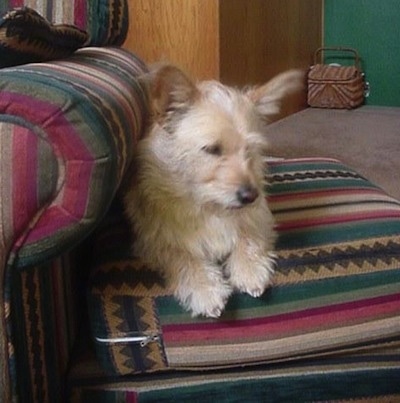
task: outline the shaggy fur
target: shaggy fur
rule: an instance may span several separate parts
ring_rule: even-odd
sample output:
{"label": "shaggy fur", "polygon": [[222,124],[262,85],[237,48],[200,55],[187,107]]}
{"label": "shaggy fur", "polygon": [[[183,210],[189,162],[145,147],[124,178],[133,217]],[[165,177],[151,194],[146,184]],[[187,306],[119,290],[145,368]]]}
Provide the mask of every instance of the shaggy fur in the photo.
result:
{"label": "shaggy fur", "polygon": [[274,263],[274,241],[273,218],[263,195],[265,183],[263,158],[266,142],[261,132],[265,120],[279,111],[279,103],[284,96],[300,87],[303,74],[295,69],[282,74],[263,86],[242,91],[227,87],[216,81],[194,83],[177,67],[165,65],[155,69],[145,80],[148,89],[151,108],[151,124],[147,133],[138,145],[134,169],[124,200],[126,213],[130,220],[135,234],[134,250],[152,267],[161,269],[168,285],[182,305],[194,315],[220,316],[229,297],[234,290],[247,293],[255,297],[260,296],[271,282]]}

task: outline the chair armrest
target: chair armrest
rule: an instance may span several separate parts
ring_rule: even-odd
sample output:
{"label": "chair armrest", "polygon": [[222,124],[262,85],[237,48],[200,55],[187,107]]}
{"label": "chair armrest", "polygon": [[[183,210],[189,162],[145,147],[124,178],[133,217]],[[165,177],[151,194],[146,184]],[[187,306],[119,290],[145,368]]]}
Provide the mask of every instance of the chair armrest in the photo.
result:
{"label": "chair armrest", "polygon": [[1,218],[0,247],[9,264],[20,268],[36,264],[61,253],[80,242],[92,229],[107,210],[119,186],[143,127],[147,108],[145,94],[136,77],[146,71],[146,66],[137,57],[121,48],[84,48],[70,58],[52,63],[32,64],[1,70],[0,79],[0,193],[2,209]]}

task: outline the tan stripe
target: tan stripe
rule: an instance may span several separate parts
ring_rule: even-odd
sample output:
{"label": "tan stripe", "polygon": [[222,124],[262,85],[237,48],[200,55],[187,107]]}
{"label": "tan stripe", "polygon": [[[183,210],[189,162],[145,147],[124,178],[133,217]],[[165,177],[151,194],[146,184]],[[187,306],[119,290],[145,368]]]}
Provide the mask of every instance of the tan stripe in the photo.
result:
{"label": "tan stripe", "polygon": [[305,221],[310,219],[321,218],[328,219],[334,216],[342,216],[342,218],[356,214],[365,213],[371,213],[388,212],[394,211],[396,215],[400,218],[400,209],[396,206],[377,203],[369,203],[367,204],[361,204],[338,206],[325,206],[320,208],[316,208],[308,210],[302,210],[282,213],[276,212],[274,215],[277,222],[281,224],[285,223],[289,223],[293,221]]}
{"label": "tan stripe", "polygon": [[[385,396],[373,397],[355,398],[337,401],[335,402],[342,403],[350,402],[353,403],[393,403],[400,402],[400,394],[396,394],[398,395],[387,395]],[[334,403],[334,400],[330,402]]]}
{"label": "tan stripe", "polygon": [[333,242],[330,244],[326,244],[322,246],[324,247],[312,248],[306,246],[303,248],[290,249],[290,248],[277,251],[279,256],[285,258],[294,255],[301,257],[304,253],[308,254],[312,254],[316,255],[322,251],[329,253],[331,253],[333,249],[340,249],[345,250],[350,247],[356,249],[368,246],[371,247],[375,247],[376,243],[380,243],[381,245],[386,246],[391,243],[400,244],[400,236],[381,236],[383,237],[378,237],[351,241],[350,244],[348,241],[342,242]]}
{"label": "tan stripe", "polygon": [[39,13],[39,14],[44,15],[45,6],[44,4],[46,0],[25,0],[24,3],[24,5],[33,9]]}
{"label": "tan stripe", "polygon": [[316,353],[325,349],[342,348],[355,343],[367,343],[385,337],[392,337],[397,336],[399,327],[398,318],[390,318],[342,328],[332,329],[273,340],[255,343],[220,345],[208,345],[204,346],[194,345],[187,347],[171,347],[165,346],[165,350],[169,366],[180,368],[198,366],[209,366],[214,364],[223,365],[231,365],[236,363],[257,362],[274,360],[306,354]]}
{"label": "tan stripe", "polygon": [[53,22],[57,24],[74,24],[74,10],[75,0],[70,0],[68,1],[52,1],[53,7]]}
{"label": "tan stripe", "polygon": [[[290,210],[307,207],[345,203],[353,204],[366,201],[371,202],[391,203],[395,202],[399,203],[393,198],[381,193],[367,193],[359,192],[361,193],[351,194],[329,195],[321,196],[305,195],[305,197],[291,198],[286,200],[278,201],[273,200],[270,202],[270,206],[274,211],[277,210],[289,209]],[[394,206],[393,204],[391,208],[397,208],[400,210],[400,205]]]}

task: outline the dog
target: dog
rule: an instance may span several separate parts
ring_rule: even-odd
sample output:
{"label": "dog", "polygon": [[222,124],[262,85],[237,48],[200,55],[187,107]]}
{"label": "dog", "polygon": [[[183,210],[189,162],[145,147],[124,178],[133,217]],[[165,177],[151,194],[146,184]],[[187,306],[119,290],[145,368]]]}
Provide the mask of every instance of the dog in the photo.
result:
{"label": "dog", "polygon": [[264,155],[267,144],[262,132],[263,126],[271,117],[279,112],[280,103],[286,95],[300,89],[303,73],[297,70],[290,70],[281,74],[262,86],[241,90],[225,86],[216,81],[195,82],[176,66],[165,64],[153,69],[143,80],[149,96],[150,112],[149,128],[137,146],[133,170],[123,199],[125,211],[134,232],[134,251],[151,267],[161,270],[167,285],[182,306],[195,316],[200,315],[213,318],[220,316],[230,295],[236,290],[258,298],[271,283],[274,269],[274,220],[263,195],[265,188],[265,170]]}

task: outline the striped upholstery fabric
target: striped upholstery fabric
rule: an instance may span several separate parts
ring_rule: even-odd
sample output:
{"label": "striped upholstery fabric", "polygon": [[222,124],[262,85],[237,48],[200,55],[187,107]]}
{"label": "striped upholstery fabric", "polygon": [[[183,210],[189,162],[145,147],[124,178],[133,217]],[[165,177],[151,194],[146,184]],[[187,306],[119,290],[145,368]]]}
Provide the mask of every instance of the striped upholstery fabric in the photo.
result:
{"label": "striped upholstery fabric", "polygon": [[[71,280],[66,264],[77,269],[65,253],[84,239],[108,209],[130,161],[135,144],[141,134],[146,113],[146,99],[137,78],[147,67],[137,58],[122,48],[83,48],[70,58],[50,63],[32,64],[2,70],[0,76],[0,218],[1,271],[7,282],[0,288],[4,290],[0,303],[0,312],[5,323],[0,329],[4,333],[0,339],[1,375],[10,373],[18,387],[29,396],[31,386],[40,394],[48,386],[56,387],[49,377],[57,377],[66,364],[53,357],[52,348],[66,352],[71,344],[69,324],[76,322],[72,317],[65,321],[69,298],[64,300],[62,288]],[[50,336],[42,331],[51,329],[56,323],[58,327],[53,347],[43,347],[43,341]],[[46,396],[40,402],[55,401]]]}
{"label": "striped upholstery fabric", "polygon": [[15,352],[13,363],[16,367],[17,373],[16,379],[18,396],[21,402],[62,402],[59,396],[65,392],[65,376],[78,332],[82,306],[82,297],[78,294],[84,290],[80,289],[84,276],[83,270],[77,270],[84,262],[81,249],[64,254],[52,260],[20,272],[13,276],[12,288],[14,297],[11,302],[13,311],[12,340]]}
{"label": "striped upholstery fabric", "polygon": [[13,8],[27,6],[32,8],[49,21],[56,24],[67,24],[74,25],[88,33],[90,37],[90,45],[94,46],[113,45],[121,45],[124,41],[126,36],[129,23],[127,0],[70,0],[66,1],[52,0],[0,0],[0,16]]}
{"label": "striped upholstery fabric", "polygon": [[106,377],[93,358],[86,352],[72,366],[69,394],[70,401],[74,403],[140,403],[207,402],[230,403],[244,402],[259,403],[300,403],[309,402],[394,403],[400,401],[399,364],[400,350],[399,345],[389,345],[371,350],[367,353],[349,354],[338,358],[310,359],[291,362],[240,368],[220,369],[213,371],[181,371],[152,374],[145,376]]}
{"label": "striped upholstery fabric", "polygon": [[[17,194],[11,199],[3,195],[2,200],[11,200],[8,209],[13,209],[11,226],[18,237],[14,240],[11,258],[18,252],[18,266],[23,267],[35,264],[64,250],[79,241],[78,234],[85,234],[109,205],[130,160],[134,145],[141,132],[146,107],[144,94],[137,80],[137,75],[143,73],[145,67],[140,60],[124,50],[115,48],[84,48],[67,60],[52,63],[34,64],[3,70],[0,79],[0,129],[3,134],[0,139],[5,152],[1,162],[15,177],[9,180],[22,186],[13,186],[14,192],[25,192],[29,185],[29,198]],[[29,154],[25,159],[20,156],[28,150]]]}
{"label": "striped upholstery fabric", "polygon": [[[376,385],[375,394],[400,393],[400,387],[393,380],[393,375],[400,376],[400,204],[353,170],[334,159],[302,159],[270,162],[268,197],[279,235],[276,284],[258,300],[242,294],[233,296],[228,303],[226,311],[220,319],[193,318],[181,309],[157,273],[145,268],[139,259],[131,258],[129,250],[129,229],[121,216],[115,215],[108,218],[97,239],[95,268],[91,278],[90,309],[93,336],[99,362],[108,373],[124,375],[173,369],[178,370],[214,369],[247,365],[270,364],[259,375],[265,388],[284,383],[287,377],[293,377],[296,391],[306,393],[310,380],[323,383],[326,388],[335,380],[330,397],[318,396],[324,399],[370,396],[373,385],[342,391],[342,382],[353,370],[359,376],[369,374],[377,379],[390,375],[385,385]],[[186,375],[179,381],[176,375],[159,375],[160,382],[166,382],[172,389],[186,386],[187,396],[200,391],[206,383],[220,376],[224,385],[237,393],[242,390],[235,379],[244,377],[252,394],[256,384],[245,377],[248,370],[199,375],[202,380]],[[143,390],[153,386],[154,377],[133,379],[129,388],[124,380],[124,386],[138,398],[150,396],[172,396],[174,392],[160,385],[161,392]],[[86,396],[85,382],[93,382],[104,375],[99,371],[73,379],[79,387],[73,388],[77,401],[85,401],[82,396]],[[117,397],[130,402],[126,391],[110,392],[110,401]],[[337,368],[343,368],[341,375],[330,379],[327,374],[337,372]],[[302,387],[304,367],[311,374]],[[105,389],[116,387],[111,380]],[[206,385],[205,390],[217,390],[211,385]],[[186,382],[193,383],[193,392]],[[227,397],[224,401],[236,401]]]}

